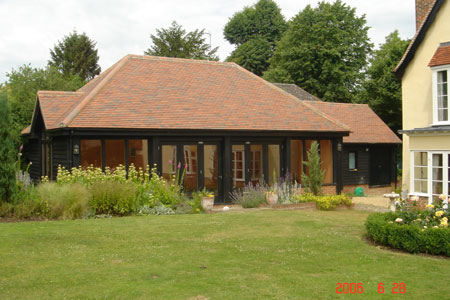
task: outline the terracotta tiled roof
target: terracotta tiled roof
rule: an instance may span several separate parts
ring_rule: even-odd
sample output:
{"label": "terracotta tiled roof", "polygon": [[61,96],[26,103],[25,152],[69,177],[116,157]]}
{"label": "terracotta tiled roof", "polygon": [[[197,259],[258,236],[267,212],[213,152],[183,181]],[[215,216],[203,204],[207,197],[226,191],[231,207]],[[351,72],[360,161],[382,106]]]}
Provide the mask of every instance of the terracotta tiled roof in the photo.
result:
{"label": "terracotta tiled roof", "polygon": [[300,102],[293,96],[285,92],[234,63],[227,63],[145,56],[128,55],[88,84],[76,92],[71,93],[61,92],[39,92],[38,96],[47,129],[54,129],[60,127],[84,128],[161,129],[259,130],[280,131],[309,131],[348,132],[349,128],[308,104]]}
{"label": "terracotta tiled roof", "polygon": [[301,100],[317,101],[321,101],[321,100],[312,95],[295,84],[275,83],[273,83],[273,84],[296,97]]}
{"label": "terracotta tiled roof", "polygon": [[343,138],[343,143],[364,143],[373,144],[377,143],[400,144],[401,140],[397,136],[371,109],[367,104],[358,104],[336,103],[317,101],[308,101],[309,104],[317,108],[328,115],[344,123],[351,128],[351,132],[349,136]]}
{"label": "terracotta tiled roof", "polygon": [[38,91],[38,99],[40,107],[43,117],[45,126],[47,129],[56,128],[60,126],[60,122],[63,117],[78,103],[83,95],[83,93],[77,92],[50,91],[49,91]]}
{"label": "terracotta tiled roof", "polygon": [[446,0],[435,0],[434,3],[430,7],[430,9],[426,15],[420,27],[417,31],[410,43],[402,58],[394,70],[394,72],[398,78],[402,77],[406,68],[409,63],[413,58],[417,49],[424,38],[428,29],[434,21],[437,14],[440,8]]}
{"label": "terracotta tiled roof", "polygon": [[450,64],[450,42],[448,42],[440,45],[433,56],[428,66],[431,67],[440,66]]}
{"label": "terracotta tiled roof", "polygon": [[31,125],[28,126],[21,131],[21,134],[26,135],[24,134],[29,134],[31,131]]}

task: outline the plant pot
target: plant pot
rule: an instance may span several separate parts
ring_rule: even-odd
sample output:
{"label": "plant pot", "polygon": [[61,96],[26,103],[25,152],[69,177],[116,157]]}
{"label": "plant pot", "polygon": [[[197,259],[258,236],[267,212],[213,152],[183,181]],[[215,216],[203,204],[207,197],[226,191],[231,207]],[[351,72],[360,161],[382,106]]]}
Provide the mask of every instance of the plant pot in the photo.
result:
{"label": "plant pot", "polygon": [[201,202],[202,206],[205,211],[209,211],[212,210],[214,203],[214,197],[202,197],[202,201]]}
{"label": "plant pot", "polygon": [[278,200],[278,196],[277,194],[272,192],[268,192],[267,194],[266,192],[266,200],[269,205],[273,205],[277,204]]}

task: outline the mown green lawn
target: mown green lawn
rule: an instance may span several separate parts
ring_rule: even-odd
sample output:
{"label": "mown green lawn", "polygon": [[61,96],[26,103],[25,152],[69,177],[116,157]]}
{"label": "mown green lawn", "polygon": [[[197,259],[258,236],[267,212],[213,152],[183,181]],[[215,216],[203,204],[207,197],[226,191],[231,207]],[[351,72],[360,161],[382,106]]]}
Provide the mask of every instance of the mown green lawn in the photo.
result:
{"label": "mown green lawn", "polygon": [[[252,211],[243,213],[134,217],[65,221],[10,223],[0,223],[0,299],[252,299],[450,299],[450,259],[394,252],[378,248],[367,243],[364,238],[364,222],[368,213],[353,211]],[[364,292],[359,295],[336,295],[337,282],[363,282]],[[406,295],[392,295],[392,284],[402,282],[406,284]],[[385,287],[385,294],[377,294],[377,284],[383,282]]]}

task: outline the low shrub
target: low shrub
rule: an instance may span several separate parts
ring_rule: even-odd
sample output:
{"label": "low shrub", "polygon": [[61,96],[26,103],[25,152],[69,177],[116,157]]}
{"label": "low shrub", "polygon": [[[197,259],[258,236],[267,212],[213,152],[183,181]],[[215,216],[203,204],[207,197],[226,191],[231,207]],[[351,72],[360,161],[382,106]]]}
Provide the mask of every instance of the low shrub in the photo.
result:
{"label": "low shrub", "polygon": [[422,228],[415,224],[405,224],[400,217],[401,213],[376,213],[369,216],[365,224],[368,235],[373,241],[379,244],[407,251],[413,253],[425,253],[437,255],[443,255],[450,256],[450,228],[446,227],[440,227]]}
{"label": "low shrub", "polygon": [[342,205],[351,206],[352,202],[351,198],[344,194],[338,195],[332,195],[316,196],[310,193],[299,195],[294,195],[293,198],[295,202],[316,202],[318,210],[332,210],[337,206]]}
{"label": "low shrub", "polygon": [[138,211],[139,214],[142,215],[172,215],[176,213],[169,207],[167,207],[163,205],[158,205],[154,207],[150,207],[149,205],[145,205],[141,207],[140,207]]}
{"label": "low shrub", "polygon": [[56,182],[44,182],[37,186],[36,191],[39,197],[42,209],[42,214],[50,219],[75,219],[83,217],[87,214],[89,207],[90,194],[87,188],[79,183],[58,185]]}
{"label": "low shrub", "polygon": [[257,207],[261,204],[266,203],[266,197],[267,187],[263,184],[258,184],[254,185],[250,183],[241,189],[237,189],[230,194],[233,203],[240,204],[244,208],[253,208]]}
{"label": "low shrub", "polygon": [[119,181],[115,182],[107,181],[103,183],[94,185],[89,188],[91,195],[90,205],[92,208],[95,214],[127,215],[136,211],[137,204],[136,193],[136,187],[131,183],[124,181]]}
{"label": "low shrub", "polygon": [[10,203],[6,202],[1,202],[0,205],[0,218],[3,217],[10,217],[13,215],[13,211],[14,205]]}

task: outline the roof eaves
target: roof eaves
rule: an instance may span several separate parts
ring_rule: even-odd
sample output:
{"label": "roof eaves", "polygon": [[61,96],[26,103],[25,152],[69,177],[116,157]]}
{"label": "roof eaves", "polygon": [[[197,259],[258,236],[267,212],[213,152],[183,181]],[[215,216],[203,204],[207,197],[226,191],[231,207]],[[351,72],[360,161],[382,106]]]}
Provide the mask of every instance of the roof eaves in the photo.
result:
{"label": "roof eaves", "polygon": [[445,1],[446,0],[435,0],[434,4],[433,4],[428,13],[424,21],[420,27],[417,31],[410,44],[404,54],[402,58],[396,67],[393,71],[397,77],[397,78],[401,79],[405,72],[406,68],[409,63],[414,57],[416,51],[423,40],[424,40],[426,33],[431,25],[434,21],[436,17],[439,10]]}

